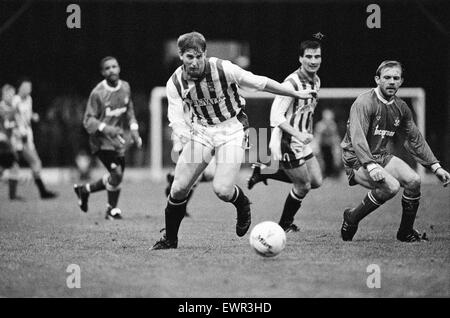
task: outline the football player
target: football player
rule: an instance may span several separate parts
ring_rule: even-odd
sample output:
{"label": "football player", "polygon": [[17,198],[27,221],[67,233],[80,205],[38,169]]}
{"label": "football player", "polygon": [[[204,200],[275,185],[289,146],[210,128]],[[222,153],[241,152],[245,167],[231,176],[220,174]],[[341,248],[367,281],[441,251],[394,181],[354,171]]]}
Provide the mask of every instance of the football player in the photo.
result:
{"label": "football player", "polygon": [[[300,208],[303,200],[311,189],[319,188],[322,183],[322,175],[320,166],[314,154],[310,145],[313,135],[313,116],[317,103],[317,98],[313,97],[305,100],[284,96],[276,96],[271,107],[271,126],[275,127],[272,132],[270,147],[274,159],[279,160],[281,169],[279,172],[275,173],[276,177],[285,176],[294,184],[285,201],[279,224],[286,232],[298,231],[298,227],[293,223],[296,214]],[[300,67],[286,78],[283,85],[299,92],[313,90],[318,91],[320,87],[320,80],[317,74],[322,62],[322,52],[320,42],[313,40],[307,40],[300,43],[300,52],[299,57]],[[272,175],[263,175],[267,178]]]}
{"label": "football player", "polygon": [[105,217],[107,220],[122,219],[121,211],[117,208],[125,166],[125,147],[134,142],[139,149],[143,144],[138,131],[139,127],[135,117],[133,102],[131,98],[130,85],[119,77],[120,67],[117,59],[109,55],[101,60],[100,65],[101,73],[104,78],[92,91],[89,97],[85,111],[83,124],[89,134],[90,146],[93,154],[97,156],[108,171],[102,178],[94,182],[85,184],[75,184],[74,188],[80,208],[83,212],[88,212],[88,198],[91,193],[107,190],[107,205]]}
{"label": "football player", "polygon": [[[240,238],[247,232],[251,222],[250,201],[240,188],[234,182],[240,168],[247,142],[248,119],[245,113],[245,101],[240,94],[241,87],[300,98],[311,98],[315,91],[301,92],[288,88],[269,78],[255,75],[228,61],[206,56],[206,41],[203,35],[196,31],[179,36],[177,43],[180,58],[184,65],[177,68],[167,83],[168,111],[169,121],[174,133],[183,141],[184,146],[176,165],[174,179],[165,211],[166,233],[151,249],[162,249],[177,248],[179,227],[185,215],[187,198],[191,188],[210,161],[212,157],[216,156],[216,166],[213,182],[213,190],[219,198],[234,205],[237,211],[236,233]],[[186,124],[183,113],[185,105],[193,110],[192,127]]]}
{"label": "football player", "polygon": [[29,165],[32,171],[33,178],[38,189],[41,199],[52,199],[58,197],[57,193],[47,189],[42,179],[41,173],[42,169],[42,163],[36,149],[34,141],[34,137],[31,122],[39,122],[39,115],[33,111],[31,94],[32,90],[32,82],[27,78],[20,80],[18,88],[18,94],[14,97],[12,102],[13,106],[16,110],[16,125],[14,128],[14,135],[18,137],[12,143],[19,155],[22,156]]}
{"label": "football player", "polygon": [[356,233],[360,221],[387,201],[391,199],[403,188],[401,221],[396,236],[399,241],[406,242],[414,242],[427,239],[414,228],[414,223],[418,209],[421,196],[421,178],[408,164],[388,151],[387,145],[396,138],[401,136],[405,138],[404,146],[416,161],[431,170],[441,182],[447,185],[450,180],[450,175],[439,163],[425,140],[414,123],[412,113],[406,102],[395,95],[402,84],[404,71],[401,62],[389,60],[381,63],[375,72],[375,80],[377,87],[360,95],[354,102],[351,108],[347,126],[347,132],[341,144],[343,151],[342,158],[349,182],[351,186],[358,184],[370,190],[365,196],[360,204],[353,208],[349,208],[344,211],[341,233],[343,241],[351,241]]}

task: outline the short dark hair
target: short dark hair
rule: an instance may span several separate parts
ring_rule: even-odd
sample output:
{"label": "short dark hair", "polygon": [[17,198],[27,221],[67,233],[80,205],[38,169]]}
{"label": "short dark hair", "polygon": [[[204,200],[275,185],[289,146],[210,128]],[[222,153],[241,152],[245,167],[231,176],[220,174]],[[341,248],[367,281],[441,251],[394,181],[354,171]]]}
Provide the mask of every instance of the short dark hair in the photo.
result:
{"label": "short dark hair", "polygon": [[193,49],[202,53],[206,51],[206,39],[201,33],[194,31],[192,32],[183,34],[179,36],[177,42],[177,46],[182,55],[186,50],[190,49]]}
{"label": "short dark hair", "polygon": [[107,61],[112,60],[116,60],[118,62],[117,58],[113,56],[107,56],[103,58],[102,58],[99,65],[100,65],[100,70],[103,70],[104,64]]}
{"label": "short dark hair", "polygon": [[320,42],[313,40],[305,40],[300,43],[300,56],[303,56],[306,49],[316,49],[321,48],[321,46]]}
{"label": "short dark hair", "polygon": [[376,76],[380,76],[383,69],[390,67],[399,67],[401,71],[402,76],[403,78],[404,71],[405,71],[402,65],[399,61],[391,60],[385,60],[379,65],[376,71]]}

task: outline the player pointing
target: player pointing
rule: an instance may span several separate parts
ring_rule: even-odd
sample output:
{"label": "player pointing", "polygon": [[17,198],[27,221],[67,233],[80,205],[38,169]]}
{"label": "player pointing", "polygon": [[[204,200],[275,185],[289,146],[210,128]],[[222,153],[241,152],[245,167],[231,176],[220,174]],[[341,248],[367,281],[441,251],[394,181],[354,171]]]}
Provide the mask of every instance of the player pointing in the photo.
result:
{"label": "player pointing", "polygon": [[352,240],[357,230],[359,222],[385,202],[395,196],[402,186],[404,189],[402,199],[402,215],[400,225],[397,234],[397,239],[404,242],[415,242],[426,238],[420,235],[413,227],[419,205],[421,180],[419,175],[404,161],[388,152],[387,144],[400,134],[405,136],[405,147],[415,160],[431,170],[446,186],[450,180],[450,174],[442,168],[422,135],[413,121],[412,114],[406,103],[395,95],[397,91],[403,82],[403,69],[401,63],[394,61],[383,61],[376,71],[375,80],[377,87],[359,96],[352,105],[347,126],[347,131],[341,146],[343,150],[343,160],[350,185],[359,184],[367,188],[371,189],[358,206],[344,211],[341,233],[343,240],[348,241]]}
{"label": "player pointing", "polygon": [[[240,87],[300,98],[312,98],[314,91],[298,92],[264,76],[258,76],[239,67],[229,61],[206,56],[206,41],[203,35],[197,32],[180,35],[177,42],[180,58],[183,63],[173,74],[167,83],[168,109],[169,121],[174,133],[186,141],[182,152],[177,162],[173,182],[165,211],[166,234],[153,246],[153,249],[162,249],[177,248],[179,227],[186,211],[186,200],[191,189],[200,174],[207,166],[213,155],[217,158],[213,182],[213,190],[219,198],[234,205],[237,211],[236,234],[241,237],[247,232],[251,222],[250,202],[241,189],[234,183],[243,158],[247,137],[248,120],[244,110],[245,101],[240,94]],[[193,114],[191,128],[185,121],[183,115],[184,106],[190,107]]]}

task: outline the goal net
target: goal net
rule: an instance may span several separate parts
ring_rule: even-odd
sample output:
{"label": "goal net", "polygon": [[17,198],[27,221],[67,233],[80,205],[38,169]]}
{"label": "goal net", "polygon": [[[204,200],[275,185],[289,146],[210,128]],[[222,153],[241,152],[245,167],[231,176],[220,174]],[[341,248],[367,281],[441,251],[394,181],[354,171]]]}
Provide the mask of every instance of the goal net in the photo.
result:
{"label": "goal net", "polygon": [[[149,155],[151,177],[156,180],[163,178],[166,170],[174,167],[176,155],[172,154],[171,129],[168,125],[167,114],[167,101],[165,87],[156,87],[151,91],[149,103],[150,118]],[[247,166],[256,161],[267,164],[270,159],[270,153],[268,149],[268,142],[270,138],[270,109],[274,95],[263,92],[251,92],[241,91],[246,100],[246,112],[249,118],[250,127],[249,134],[250,148],[246,154],[243,166]],[[320,120],[322,110],[329,109],[334,112],[340,139],[345,134],[346,124],[351,106],[356,97],[371,88],[322,88],[319,93],[320,99],[314,115],[314,123]],[[421,88],[401,88],[396,95],[404,99],[413,111],[416,123],[421,132],[425,137],[425,91]],[[419,174],[424,175],[425,171],[421,165],[417,165],[404,150],[396,154],[418,170]]]}

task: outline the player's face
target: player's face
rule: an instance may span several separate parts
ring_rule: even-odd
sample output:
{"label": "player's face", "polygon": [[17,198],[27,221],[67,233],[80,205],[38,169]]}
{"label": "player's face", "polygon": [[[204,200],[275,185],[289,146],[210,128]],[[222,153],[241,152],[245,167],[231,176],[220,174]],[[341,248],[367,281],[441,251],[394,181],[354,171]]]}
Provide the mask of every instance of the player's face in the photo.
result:
{"label": "player's face", "polygon": [[394,96],[403,82],[402,73],[401,68],[396,66],[394,67],[389,67],[382,69],[380,76],[375,76],[375,80],[381,92],[385,97],[390,98]]}
{"label": "player's face", "polygon": [[6,103],[11,104],[12,102],[12,100],[15,94],[15,90],[13,89],[8,89],[3,92],[3,99]]}
{"label": "player's face", "polygon": [[104,62],[103,65],[102,76],[110,82],[114,82],[118,81],[120,72],[120,68],[118,63],[116,59],[111,59]]}
{"label": "player's face", "polygon": [[32,83],[27,81],[21,83],[19,88],[18,90],[18,94],[23,97],[25,97],[31,94],[32,90]]}
{"label": "player's face", "polygon": [[305,49],[303,56],[300,56],[299,60],[304,70],[309,73],[315,73],[319,70],[321,63],[322,60],[321,55],[321,48],[316,48],[318,49]]}
{"label": "player's face", "polygon": [[182,54],[180,54],[180,58],[182,61],[185,68],[186,73],[191,77],[195,78],[200,77],[203,73],[205,68],[206,58],[206,52],[200,52],[194,49],[188,49]]}

